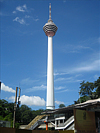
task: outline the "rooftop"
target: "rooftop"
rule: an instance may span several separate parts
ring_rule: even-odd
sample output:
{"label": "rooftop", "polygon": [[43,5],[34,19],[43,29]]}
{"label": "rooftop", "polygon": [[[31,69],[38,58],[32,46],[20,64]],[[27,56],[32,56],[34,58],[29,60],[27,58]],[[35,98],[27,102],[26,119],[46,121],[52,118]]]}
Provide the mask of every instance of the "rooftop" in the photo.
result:
{"label": "rooftop", "polygon": [[55,113],[53,114],[63,112],[67,110],[80,109],[86,109],[92,111],[96,111],[100,112],[100,98],[97,99],[91,100],[89,100],[83,103],[78,104],[70,105],[66,107],[56,109],[52,110],[47,110],[44,112],[41,113],[43,114],[51,114]]}

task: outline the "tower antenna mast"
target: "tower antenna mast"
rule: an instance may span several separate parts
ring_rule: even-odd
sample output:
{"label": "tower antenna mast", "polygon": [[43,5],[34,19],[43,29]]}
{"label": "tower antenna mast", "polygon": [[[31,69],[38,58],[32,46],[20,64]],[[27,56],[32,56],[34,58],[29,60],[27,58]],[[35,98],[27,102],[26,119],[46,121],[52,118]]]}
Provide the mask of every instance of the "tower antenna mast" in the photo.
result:
{"label": "tower antenna mast", "polygon": [[51,20],[51,2],[49,5],[49,20]]}

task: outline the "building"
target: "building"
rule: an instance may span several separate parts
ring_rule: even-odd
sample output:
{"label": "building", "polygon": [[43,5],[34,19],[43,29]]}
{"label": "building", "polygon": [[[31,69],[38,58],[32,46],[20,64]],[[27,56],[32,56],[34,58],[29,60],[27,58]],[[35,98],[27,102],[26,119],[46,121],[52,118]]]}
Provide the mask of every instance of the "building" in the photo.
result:
{"label": "building", "polygon": [[56,125],[55,126],[55,130],[76,130],[78,133],[83,131],[84,132],[88,131],[89,132],[94,133],[97,129],[99,133],[100,131],[100,97],[99,99],[91,100],[89,100],[83,103],[72,105],[66,107],[53,110],[49,111],[43,112],[43,114],[49,114],[48,117],[48,122],[51,122],[52,120],[52,124]]}
{"label": "building", "polygon": [[41,114],[42,115],[36,117],[33,121],[28,124],[30,125],[27,125],[26,129],[30,129],[31,130],[35,129],[39,129],[39,126],[42,128],[43,127],[39,125],[41,125],[46,123],[45,127],[49,125],[50,122],[53,126],[55,130],[72,130],[78,133],[87,133],[85,132],[91,133],[95,133],[97,129],[98,131],[98,133],[100,133],[100,97],[99,99],[91,100],[89,100],[83,103],[71,105],[66,107],[60,108],[59,109],[47,110]]}
{"label": "building", "polygon": [[0,120],[0,127],[10,127],[11,126],[11,122],[10,121],[6,121]]}
{"label": "building", "polygon": [[44,25],[43,29],[46,35],[47,37],[48,35],[48,56],[47,71],[47,102],[46,109],[54,109],[55,107],[54,92],[54,85],[53,70],[53,46],[52,39],[55,34],[57,30],[57,27],[53,22],[51,18],[51,3],[49,6],[49,18],[48,22]]}

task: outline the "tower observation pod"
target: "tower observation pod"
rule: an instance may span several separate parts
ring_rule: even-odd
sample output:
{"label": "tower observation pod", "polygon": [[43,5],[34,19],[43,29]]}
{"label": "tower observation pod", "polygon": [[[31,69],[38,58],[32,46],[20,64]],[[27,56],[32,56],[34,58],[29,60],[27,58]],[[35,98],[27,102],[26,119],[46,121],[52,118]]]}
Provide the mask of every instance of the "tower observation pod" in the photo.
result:
{"label": "tower observation pod", "polygon": [[47,70],[47,96],[46,109],[52,109],[50,110],[55,109],[55,105],[54,94],[54,84],[53,69],[53,46],[52,39],[56,32],[58,28],[57,27],[53,22],[51,18],[51,3],[49,6],[49,18],[48,22],[44,25],[43,29],[46,35],[47,37],[48,35],[48,55]]}

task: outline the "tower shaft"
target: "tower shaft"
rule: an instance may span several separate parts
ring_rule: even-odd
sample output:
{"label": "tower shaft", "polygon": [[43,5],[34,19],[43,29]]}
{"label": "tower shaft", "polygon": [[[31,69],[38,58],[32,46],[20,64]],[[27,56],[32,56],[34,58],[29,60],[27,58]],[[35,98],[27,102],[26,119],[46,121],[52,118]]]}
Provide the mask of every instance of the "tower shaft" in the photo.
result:
{"label": "tower shaft", "polygon": [[54,97],[54,84],[53,69],[53,49],[52,36],[48,36],[48,56],[47,71],[47,102],[46,109],[54,109],[55,108]]}

